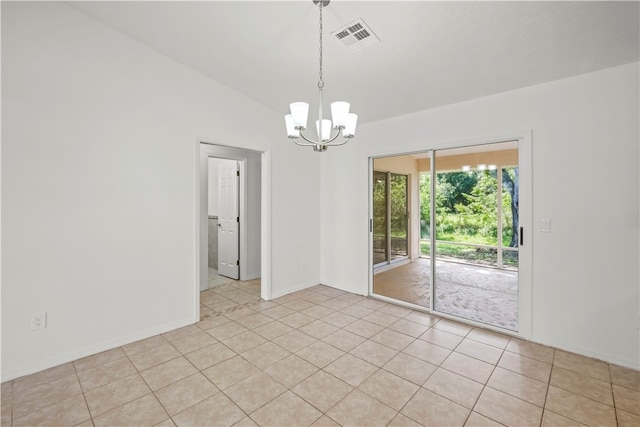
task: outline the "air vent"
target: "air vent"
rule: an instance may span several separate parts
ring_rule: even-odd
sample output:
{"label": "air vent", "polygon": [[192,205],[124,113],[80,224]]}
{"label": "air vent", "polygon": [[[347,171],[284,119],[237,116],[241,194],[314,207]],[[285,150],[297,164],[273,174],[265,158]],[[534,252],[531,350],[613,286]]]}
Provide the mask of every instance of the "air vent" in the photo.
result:
{"label": "air vent", "polygon": [[351,51],[356,51],[380,42],[380,40],[367,24],[360,18],[330,33],[347,48]]}
{"label": "air vent", "polygon": [[347,36],[349,36],[349,31],[345,30],[344,30],[335,35],[335,37],[339,39],[339,40]]}

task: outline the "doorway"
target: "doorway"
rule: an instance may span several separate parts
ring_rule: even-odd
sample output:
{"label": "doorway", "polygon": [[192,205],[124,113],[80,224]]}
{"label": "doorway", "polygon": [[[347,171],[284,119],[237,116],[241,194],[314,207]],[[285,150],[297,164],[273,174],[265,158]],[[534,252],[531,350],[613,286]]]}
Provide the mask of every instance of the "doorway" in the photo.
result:
{"label": "doorway", "polygon": [[[263,234],[262,183],[262,160],[264,155],[260,152],[199,142],[199,173],[198,244],[199,252],[198,261],[199,291],[209,289],[209,266],[213,256],[213,251],[217,248],[217,267],[223,266],[224,276],[217,276],[223,280],[237,279],[243,281],[262,278],[262,238]],[[268,296],[268,289],[261,279],[261,293],[263,297]],[[218,244],[214,247],[209,236],[217,232]],[[215,186],[211,185],[214,175],[217,179]],[[217,215],[210,210],[216,205]],[[217,173],[209,173],[216,169]],[[213,222],[215,229],[211,231]]]}
{"label": "doorway", "polygon": [[[385,299],[392,299],[429,312],[483,326],[528,336],[530,324],[530,246],[525,246],[522,232],[530,217],[530,159],[528,137],[515,140],[371,159],[371,220],[373,225],[371,241],[371,279],[370,294]],[[383,210],[376,206],[376,191],[381,192],[383,176],[376,165],[382,163],[402,164],[415,188],[411,191],[407,211],[409,238],[408,248],[416,247],[415,256],[410,255],[405,263],[393,265],[384,257],[381,245],[382,227],[375,228],[376,218]],[[379,269],[386,262],[391,268]]]}

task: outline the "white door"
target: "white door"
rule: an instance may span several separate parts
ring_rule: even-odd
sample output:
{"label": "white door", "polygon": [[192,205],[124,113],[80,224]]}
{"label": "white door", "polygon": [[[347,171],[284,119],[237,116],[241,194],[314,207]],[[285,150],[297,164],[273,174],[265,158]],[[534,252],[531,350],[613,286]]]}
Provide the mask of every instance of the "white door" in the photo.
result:
{"label": "white door", "polygon": [[238,161],[228,161],[220,164],[218,172],[218,207],[219,211],[218,218],[218,274],[235,279],[239,279],[239,201],[238,192],[239,188]]}

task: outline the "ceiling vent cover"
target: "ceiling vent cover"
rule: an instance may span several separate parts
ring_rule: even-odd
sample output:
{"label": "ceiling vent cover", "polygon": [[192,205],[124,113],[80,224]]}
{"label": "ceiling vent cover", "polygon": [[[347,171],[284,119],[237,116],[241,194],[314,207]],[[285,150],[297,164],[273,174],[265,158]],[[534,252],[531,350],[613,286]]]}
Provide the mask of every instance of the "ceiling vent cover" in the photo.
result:
{"label": "ceiling vent cover", "polygon": [[367,24],[360,18],[332,32],[331,35],[333,36],[345,46],[349,51],[356,51],[380,42],[380,40]]}

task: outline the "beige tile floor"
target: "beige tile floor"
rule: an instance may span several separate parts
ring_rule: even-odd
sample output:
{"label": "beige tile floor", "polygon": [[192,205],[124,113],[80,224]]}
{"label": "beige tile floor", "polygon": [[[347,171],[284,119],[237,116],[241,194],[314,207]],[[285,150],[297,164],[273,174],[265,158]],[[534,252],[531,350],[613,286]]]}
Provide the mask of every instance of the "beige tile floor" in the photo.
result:
{"label": "beige tile floor", "polygon": [[229,284],[236,282],[236,280],[224,276],[218,275],[218,270],[210,267],[208,269],[208,288],[211,288],[224,285]]}
{"label": "beige tile floor", "polygon": [[233,426],[413,426],[417,425],[460,426],[508,425],[513,426],[640,426],[640,373],[592,359],[482,330],[320,285],[268,302],[259,300],[259,281],[221,285],[201,293],[202,320],[198,323],[2,384],[2,426]]}

